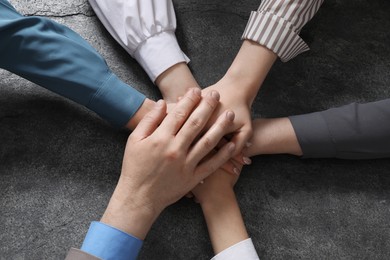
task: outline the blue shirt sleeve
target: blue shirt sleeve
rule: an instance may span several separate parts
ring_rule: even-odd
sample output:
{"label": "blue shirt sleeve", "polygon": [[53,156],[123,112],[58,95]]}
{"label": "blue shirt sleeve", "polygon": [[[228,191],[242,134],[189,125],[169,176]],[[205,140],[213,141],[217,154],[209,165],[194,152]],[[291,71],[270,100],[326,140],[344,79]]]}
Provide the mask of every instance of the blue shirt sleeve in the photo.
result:
{"label": "blue shirt sleeve", "polygon": [[76,33],[68,28],[53,21],[42,17],[25,17],[20,14],[5,0],[0,0],[0,67],[18,75],[89,108],[106,120],[117,126],[124,126],[137,111],[144,101],[145,96],[121,81],[111,72],[103,58],[82,38]]}
{"label": "blue shirt sleeve", "polygon": [[109,260],[113,259],[118,260],[131,260],[136,259],[141,248],[143,243],[142,240],[135,237],[120,230],[100,222],[94,222],[91,223],[89,230],[82,245],[81,250],[102,259]]}

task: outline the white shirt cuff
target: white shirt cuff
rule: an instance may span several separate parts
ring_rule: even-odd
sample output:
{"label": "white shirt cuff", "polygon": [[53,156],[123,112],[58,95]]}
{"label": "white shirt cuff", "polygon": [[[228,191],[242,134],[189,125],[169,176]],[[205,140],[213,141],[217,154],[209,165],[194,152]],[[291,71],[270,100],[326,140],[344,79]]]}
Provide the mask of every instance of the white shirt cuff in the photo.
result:
{"label": "white shirt cuff", "polygon": [[134,57],[138,62],[144,69],[152,81],[155,82],[156,78],[162,73],[169,68],[178,63],[184,62],[188,63],[190,60],[182,51],[178,43],[173,31],[163,31],[163,32],[156,34],[151,37],[147,39],[139,45],[134,54]]}
{"label": "white shirt cuff", "polygon": [[259,258],[255,249],[252,241],[250,237],[247,239],[242,241],[226,249],[218,254],[211,259],[214,260],[235,260],[239,259],[248,260],[258,260]]}

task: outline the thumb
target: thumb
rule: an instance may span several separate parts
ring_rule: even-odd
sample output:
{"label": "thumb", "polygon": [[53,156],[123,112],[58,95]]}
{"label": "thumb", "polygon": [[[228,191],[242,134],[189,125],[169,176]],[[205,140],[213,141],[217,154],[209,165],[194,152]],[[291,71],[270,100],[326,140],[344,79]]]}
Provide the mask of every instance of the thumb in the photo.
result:
{"label": "thumb", "polygon": [[134,130],[130,136],[136,140],[141,140],[151,135],[157,128],[166,116],[166,105],[165,101],[161,100],[159,100],[155,105],[152,111],[151,111],[145,115],[138,125]]}
{"label": "thumb", "polygon": [[238,132],[236,132],[232,139],[230,140],[236,144],[236,149],[234,155],[238,155],[246,146],[249,140],[252,136],[253,132],[251,128],[247,128],[249,129],[242,129]]}

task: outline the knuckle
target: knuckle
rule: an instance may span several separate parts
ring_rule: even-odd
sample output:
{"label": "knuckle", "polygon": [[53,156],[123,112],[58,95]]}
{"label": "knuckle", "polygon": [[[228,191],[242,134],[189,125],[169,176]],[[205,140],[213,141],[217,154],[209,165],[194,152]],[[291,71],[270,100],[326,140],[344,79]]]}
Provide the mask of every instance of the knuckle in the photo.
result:
{"label": "knuckle", "polygon": [[187,103],[187,104],[189,103],[193,105],[197,104],[198,103],[199,103],[201,97],[196,95],[192,93],[190,93],[186,95],[185,98],[182,99],[182,103],[184,104]]}
{"label": "knuckle", "polygon": [[223,119],[219,121],[216,126],[221,130],[223,131],[230,127],[231,123],[231,122],[226,119]]}
{"label": "knuckle", "polygon": [[162,145],[161,141],[159,139],[153,138],[151,141],[151,148],[154,150],[158,148]]}
{"label": "knuckle", "polygon": [[195,119],[191,119],[190,122],[190,126],[193,128],[200,128],[202,126],[203,122],[203,120],[199,118],[193,118]]}
{"label": "knuckle", "polygon": [[170,161],[174,161],[178,159],[180,154],[177,150],[172,149],[168,151],[165,154],[165,156],[166,160]]}
{"label": "knuckle", "polygon": [[180,119],[182,119],[186,117],[187,115],[187,113],[185,111],[181,110],[177,110],[174,112],[175,118]]}
{"label": "knuckle", "polygon": [[192,95],[187,96],[188,100],[192,103],[197,103],[198,102],[200,97],[196,96],[192,94]]}
{"label": "knuckle", "polygon": [[206,105],[212,110],[214,110],[216,107],[218,103],[217,102],[217,101],[211,98],[206,98],[205,101]]}
{"label": "knuckle", "polygon": [[203,147],[206,149],[210,149],[214,148],[213,142],[210,138],[206,136],[207,137],[204,137],[203,143]]}
{"label": "knuckle", "polygon": [[146,114],[143,118],[144,121],[150,123],[150,122],[154,122],[154,117],[151,113],[147,113],[149,114]]}

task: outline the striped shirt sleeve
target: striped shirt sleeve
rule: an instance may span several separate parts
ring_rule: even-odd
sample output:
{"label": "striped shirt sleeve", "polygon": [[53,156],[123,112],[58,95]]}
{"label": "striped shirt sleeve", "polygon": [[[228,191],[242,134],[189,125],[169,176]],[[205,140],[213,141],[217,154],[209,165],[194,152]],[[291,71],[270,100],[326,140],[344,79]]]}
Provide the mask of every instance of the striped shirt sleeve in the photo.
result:
{"label": "striped shirt sleeve", "polygon": [[317,12],[324,0],[263,0],[258,10],[251,12],[251,14],[245,30],[241,39],[246,39],[254,41],[268,48],[278,55],[283,62],[286,62],[301,53],[310,49],[305,42],[300,38],[299,33],[303,27]]}

